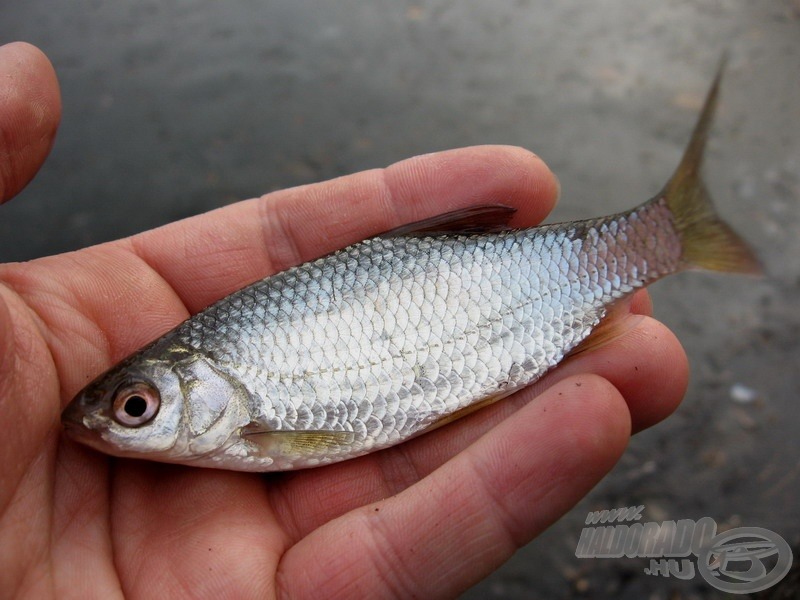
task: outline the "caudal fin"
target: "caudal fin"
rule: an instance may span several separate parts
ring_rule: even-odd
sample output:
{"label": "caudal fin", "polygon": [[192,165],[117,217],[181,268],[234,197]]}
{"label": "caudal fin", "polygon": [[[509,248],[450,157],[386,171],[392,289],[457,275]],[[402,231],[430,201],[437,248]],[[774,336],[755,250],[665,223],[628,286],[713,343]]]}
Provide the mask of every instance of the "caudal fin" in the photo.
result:
{"label": "caudal fin", "polygon": [[673,215],[675,225],[682,242],[682,258],[686,266],[721,271],[757,274],[762,271],[759,261],[743,239],[737,234],[717,215],[701,174],[704,149],[718,99],[720,84],[726,62],[724,58],[718,70],[687,148],[675,173],[665,187],[663,195]]}

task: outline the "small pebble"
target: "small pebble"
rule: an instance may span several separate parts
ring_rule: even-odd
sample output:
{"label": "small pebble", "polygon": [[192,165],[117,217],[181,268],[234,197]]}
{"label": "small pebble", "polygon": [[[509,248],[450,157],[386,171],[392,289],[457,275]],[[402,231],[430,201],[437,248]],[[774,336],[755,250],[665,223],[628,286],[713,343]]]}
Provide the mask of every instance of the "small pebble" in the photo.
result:
{"label": "small pebble", "polygon": [[754,402],[759,396],[757,391],[743,384],[738,383],[731,385],[730,392],[730,397],[732,401],[742,404],[748,404]]}

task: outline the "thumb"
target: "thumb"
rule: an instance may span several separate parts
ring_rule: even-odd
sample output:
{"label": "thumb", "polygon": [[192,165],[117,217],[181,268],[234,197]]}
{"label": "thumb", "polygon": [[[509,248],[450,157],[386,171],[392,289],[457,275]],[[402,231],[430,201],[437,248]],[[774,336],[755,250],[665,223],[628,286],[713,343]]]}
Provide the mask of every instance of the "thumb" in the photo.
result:
{"label": "thumb", "polygon": [[60,93],[54,69],[45,55],[38,48],[23,42],[16,42],[0,46],[0,203],[8,200],[19,192],[36,174],[50,151],[60,119],[61,109]]}

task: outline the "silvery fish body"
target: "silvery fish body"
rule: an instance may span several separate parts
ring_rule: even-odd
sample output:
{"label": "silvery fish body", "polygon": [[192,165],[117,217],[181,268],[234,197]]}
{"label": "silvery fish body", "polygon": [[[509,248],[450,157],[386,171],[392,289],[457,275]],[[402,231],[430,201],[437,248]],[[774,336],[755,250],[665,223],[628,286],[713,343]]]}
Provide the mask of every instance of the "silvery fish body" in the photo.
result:
{"label": "silvery fish body", "polygon": [[[419,233],[376,237],[262,280],[214,304],[92,382],[65,411],[64,420],[73,436],[108,453],[211,467],[257,471],[284,470],[328,464],[392,446],[515,391],[537,380],[589,337],[613,305],[654,280],[691,266],[744,271],[754,270],[755,261],[740,241],[712,212],[698,173],[703,145],[718,86],[718,77],[680,168],[660,196],[628,212],[599,219],[526,229],[468,233]],[[503,210],[488,208],[488,216]]]}

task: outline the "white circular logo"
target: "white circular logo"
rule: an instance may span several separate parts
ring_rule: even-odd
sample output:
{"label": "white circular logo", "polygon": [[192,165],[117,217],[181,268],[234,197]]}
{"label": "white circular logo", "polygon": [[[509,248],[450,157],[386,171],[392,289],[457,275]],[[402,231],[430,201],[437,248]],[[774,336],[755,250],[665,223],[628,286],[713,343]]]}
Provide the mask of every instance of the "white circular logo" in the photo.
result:
{"label": "white circular logo", "polygon": [[766,589],[781,580],[789,571],[793,558],[790,546],[780,535],[767,529],[755,527],[742,527],[732,529],[717,535],[708,542],[708,546],[698,554],[698,571],[709,584],[724,592],[738,594],[751,593]]}

